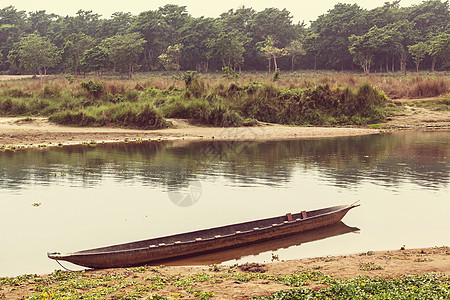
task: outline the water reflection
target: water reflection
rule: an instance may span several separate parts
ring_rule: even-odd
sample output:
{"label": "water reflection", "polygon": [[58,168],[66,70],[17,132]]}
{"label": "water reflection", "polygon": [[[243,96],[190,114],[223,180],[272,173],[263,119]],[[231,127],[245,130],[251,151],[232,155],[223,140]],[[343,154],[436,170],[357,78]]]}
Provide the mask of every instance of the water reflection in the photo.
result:
{"label": "water reflection", "polygon": [[321,228],[284,237],[279,238],[250,245],[242,246],[237,248],[229,249],[218,252],[208,253],[191,257],[162,262],[166,265],[178,266],[183,265],[205,265],[218,264],[232,260],[237,260],[245,256],[256,255],[266,252],[272,252],[281,249],[299,245],[311,242],[325,239],[353,232],[357,232],[361,229],[354,227],[349,227],[341,221],[338,223]]}
{"label": "water reflection", "polygon": [[438,132],[420,133],[408,132],[404,133],[334,139],[299,140],[270,142],[232,142],[228,141],[186,142],[180,141],[109,144],[93,146],[74,146],[41,150],[29,150],[0,153],[0,188],[4,190],[18,190],[33,185],[66,184],[77,187],[93,187],[101,183],[105,176],[123,184],[138,182],[144,185],[161,187],[174,191],[184,188],[192,181],[205,177],[224,176],[231,184],[243,187],[260,185],[281,186],[290,181],[295,170],[318,170],[324,180],[329,184],[344,188],[356,186],[365,180],[394,189],[407,180],[420,187],[431,189],[439,189],[448,185],[450,172],[450,132]]}

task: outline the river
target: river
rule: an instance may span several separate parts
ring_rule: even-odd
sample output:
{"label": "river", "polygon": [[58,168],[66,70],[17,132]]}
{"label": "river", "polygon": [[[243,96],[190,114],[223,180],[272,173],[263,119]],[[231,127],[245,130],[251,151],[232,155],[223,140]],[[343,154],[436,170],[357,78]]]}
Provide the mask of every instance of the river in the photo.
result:
{"label": "river", "polygon": [[[351,203],[360,200],[361,206],[350,211],[344,219],[339,232],[320,232],[310,238],[296,237],[267,243],[260,247],[216,255],[200,262],[193,260],[184,263],[220,263],[269,262],[275,256],[282,260],[382,250],[450,245],[450,131],[427,132],[409,131],[396,133],[355,137],[249,142],[215,141],[153,141],[113,144],[85,145],[0,152],[0,276],[12,276],[29,273],[45,274],[61,267],[45,256],[47,252],[68,252],[269,217],[306,210]],[[74,265],[64,264],[71,269],[80,269]]]}

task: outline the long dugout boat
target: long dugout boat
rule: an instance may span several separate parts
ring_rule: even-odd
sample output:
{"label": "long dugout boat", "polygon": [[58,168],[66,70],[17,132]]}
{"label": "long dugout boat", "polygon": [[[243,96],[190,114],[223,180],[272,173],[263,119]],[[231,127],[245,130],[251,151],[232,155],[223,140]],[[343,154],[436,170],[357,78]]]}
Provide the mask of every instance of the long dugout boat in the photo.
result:
{"label": "long dugout boat", "polygon": [[48,253],[48,257],[55,260],[67,261],[74,264],[90,268],[108,268],[138,266],[148,264],[153,264],[176,259],[229,249],[275,239],[313,230],[331,225],[340,222],[349,210],[360,205],[355,203],[350,205],[343,205],[308,211],[303,211],[293,214],[289,213],[281,216],[213,228],[134,242],[62,254],[57,252]]}

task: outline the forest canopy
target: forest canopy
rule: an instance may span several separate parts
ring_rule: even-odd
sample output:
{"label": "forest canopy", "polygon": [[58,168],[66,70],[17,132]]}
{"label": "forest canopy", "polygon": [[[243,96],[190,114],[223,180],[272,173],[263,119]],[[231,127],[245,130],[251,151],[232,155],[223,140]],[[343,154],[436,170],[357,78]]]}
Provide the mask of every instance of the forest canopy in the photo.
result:
{"label": "forest canopy", "polygon": [[408,7],[400,7],[400,1],[386,2],[383,6],[368,10],[354,4],[338,4],[312,22],[309,27],[304,23],[293,24],[293,13],[285,9],[269,8],[259,11],[244,7],[230,10],[215,18],[193,17],[188,14],[186,6],[168,4],[155,10],[145,11],[135,15],[118,11],[107,19],[92,11],[79,10],[75,16],[60,16],[48,13],[44,10],[32,12],[21,11],[12,6],[0,9],[0,73],[5,74],[31,74],[96,72],[113,71],[131,75],[136,71],[179,70],[195,70],[199,72],[218,70],[285,70],[308,69],[361,70],[366,73],[406,70],[448,70],[450,66],[450,22],[449,1],[430,0]]}

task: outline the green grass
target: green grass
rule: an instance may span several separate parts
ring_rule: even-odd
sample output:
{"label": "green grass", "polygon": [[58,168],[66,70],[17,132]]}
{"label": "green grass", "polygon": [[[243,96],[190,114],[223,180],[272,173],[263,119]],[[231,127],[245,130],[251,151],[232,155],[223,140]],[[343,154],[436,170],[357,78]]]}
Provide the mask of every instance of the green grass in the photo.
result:
{"label": "green grass", "polygon": [[317,291],[313,289],[304,287],[277,292],[270,296],[253,298],[261,300],[264,299],[270,300],[287,299],[449,299],[450,295],[449,284],[449,280],[447,276],[436,274],[425,274],[423,275],[413,275],[387,279],[381,278],[358,277],[358,278],[343,280],[335,280],[326,287]]}
{"label": "green grass", "polygon": [[124,103],[114,104],[106,104],[98,106],[91,106],[77,110],[62,111],[52,114],[49,118],[49,120],[59,124],[83,126],[108,126],[135,127],[149,129],[168,127],[169,123],[164,118],[154,107],[148,104],[132,104],[125,102]]}
{"label": "green grass", "polygon": [[383,267],[379,266],[372,262],[368,262],[370,263],[361,264],[359,267],[360,270],[366,271],[379,270],[383,270]]}
{"label": "green grass", "polygon": [[431,99],[415,100],[411,102],[412,106],[424,108],[436,111],[450,111],[450,95],[440,99]]}
{"label": "green grass", "polygon": [[[123,272],[108,272],[101,274],[82,271],[78,272],[57,271],[47,276],[28,275],[0,278],[0,298],[8,298],[8,291],[21,290],[25,293],[23,299],[39,300],[48,299],[167,299],[160,295],[171,293],[169,298],[192,295],[197,299],[211,299],[215,293],[202,290],[203,285],[213,289],[219,289],[221,285],[213,286],[224,283],[244,285],[251,282],[253,288],[257,284],[263,284],[269,281],[295,288],[288,290],[282,290],[266,297],[257,297],[252,299],[392,299],[448,299],[450,295],[450,282],[448,276],[432,273],[421,275],[411,275],[392,278],[380,278],[360,277],[349,279],[337,279],[317,271],[303,270],[287,275],[273,275],[262,273],[239,273],[234,270],[230,272],[198,273],[184,276],[179,274],[171,275],[163,274],[158,267],[130,268]],[[314,288],[319,285],[320,289]]]}

